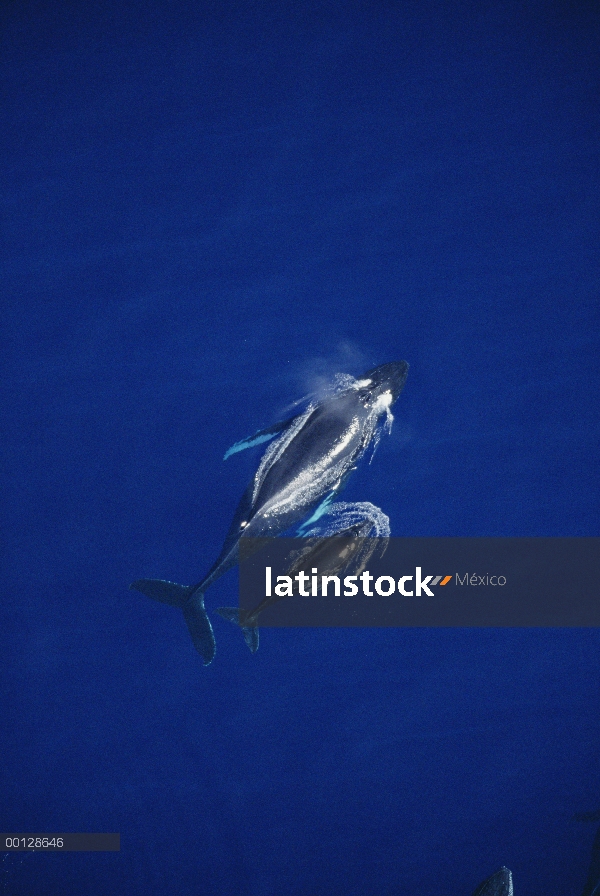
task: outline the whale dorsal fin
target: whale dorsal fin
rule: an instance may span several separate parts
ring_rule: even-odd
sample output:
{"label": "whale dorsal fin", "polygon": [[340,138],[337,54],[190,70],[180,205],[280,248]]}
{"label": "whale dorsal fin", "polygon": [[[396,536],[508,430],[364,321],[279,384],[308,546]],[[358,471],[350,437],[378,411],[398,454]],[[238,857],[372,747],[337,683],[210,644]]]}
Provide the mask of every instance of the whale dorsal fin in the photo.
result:
{"label": "whale dorsal fin", "polygon": [[294,415],[294,416],[257,432],[253,435],[236,443],[228,449],[223,458],[225,460],[232,455],[270,440],[283,431],[300,415]]}
{"label": "whale dorsal fin", "polygon": [[504,866],[502,868],[479,885],[472,896],[513,896],[513,887],[512,874],[509,869]]}

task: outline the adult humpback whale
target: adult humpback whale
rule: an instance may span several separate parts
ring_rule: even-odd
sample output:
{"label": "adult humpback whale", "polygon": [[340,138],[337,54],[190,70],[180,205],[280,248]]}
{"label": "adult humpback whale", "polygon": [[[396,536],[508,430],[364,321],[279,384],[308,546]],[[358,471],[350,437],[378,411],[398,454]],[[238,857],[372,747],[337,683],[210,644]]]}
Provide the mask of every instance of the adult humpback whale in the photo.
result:
{"label": "adult humpback whale", "polygon": [[225,456],[278,437],[266,450],[255,474],[240,502],[220,554],[204,578],[197,585],[185,586],[161,580],[139,579],[129,587],[182,610],[194,644],[207,666],[215,655],[214,633],[204,606],[204,593],[213,582],[238,562],[240,537],[279,536],[312,514],[307,524],[316,520],[327,508],[372,443],[376,445],[383,425],[390,426],[393,419],[390,408],[402,391],[408,374],[408,362],[402,361],[385,364],[368,371],[361,378],[342,377],[333,391],[320,400],[312,400],[303,412],[266,429],[235,445]]}

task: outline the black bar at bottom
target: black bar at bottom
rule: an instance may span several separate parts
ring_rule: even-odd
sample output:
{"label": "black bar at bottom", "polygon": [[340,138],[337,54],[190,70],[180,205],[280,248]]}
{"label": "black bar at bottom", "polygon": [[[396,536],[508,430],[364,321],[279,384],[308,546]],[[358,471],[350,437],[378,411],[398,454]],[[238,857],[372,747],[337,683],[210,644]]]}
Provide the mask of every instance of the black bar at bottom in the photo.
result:
{"label": "black bar at bottom", "polygon": [[0,837],[0,852],[35,851],[43,852],[74,851],[120,851],[120,833],[19,833],[9,834],[2,833]]}

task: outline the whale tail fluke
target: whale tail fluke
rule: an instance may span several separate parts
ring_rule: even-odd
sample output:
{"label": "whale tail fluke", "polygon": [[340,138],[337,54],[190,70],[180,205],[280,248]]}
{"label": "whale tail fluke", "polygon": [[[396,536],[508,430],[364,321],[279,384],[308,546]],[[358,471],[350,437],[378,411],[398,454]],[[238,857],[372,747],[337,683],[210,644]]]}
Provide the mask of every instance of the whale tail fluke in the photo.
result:
{"label": "whale tail fluke", "polygon": [[236,607],[221,607],[216,610],[217,613],[234,624],[240,627],[246,644],[253,654],[258,650],[259,644],[259,628],[255,625],[245,625],[240,622],[240,610]]}
{"label": "whale tail fluke", "polygon": [[192,586],[184,586],[169,581],[149,579],[140,579],[130,584],[130,589],[136,590],[151,598],[182,610],[187,625],[195,647],[202,658],[204,665],[210,664],[214,657],[216,648],[213,630],[204,606],[204,594]]}

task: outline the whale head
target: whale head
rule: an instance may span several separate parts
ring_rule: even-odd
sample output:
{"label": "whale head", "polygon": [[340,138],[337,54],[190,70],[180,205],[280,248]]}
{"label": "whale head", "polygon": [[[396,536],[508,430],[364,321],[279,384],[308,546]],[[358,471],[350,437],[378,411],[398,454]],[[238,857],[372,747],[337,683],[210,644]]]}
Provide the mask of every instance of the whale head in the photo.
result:
{"label": "whale head", "polygon": [[381,403],[383,401],[388,407],[396,401],[404,387],[408,373],[409,365],[405,360],[381,365],[368,371],[359,378],[357,383],[364,401],[369,404]]}

